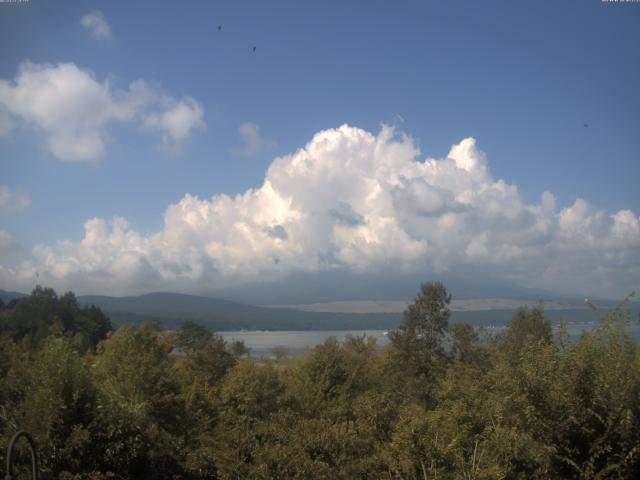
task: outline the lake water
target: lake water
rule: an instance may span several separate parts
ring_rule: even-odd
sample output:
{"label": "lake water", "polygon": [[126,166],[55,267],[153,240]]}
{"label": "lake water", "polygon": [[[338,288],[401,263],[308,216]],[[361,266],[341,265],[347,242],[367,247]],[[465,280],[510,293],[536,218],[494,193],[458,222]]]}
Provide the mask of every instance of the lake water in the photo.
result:
{"label": "lake water", "polygon": [[290,356],[301,356],[306,350],[310,349],[331,337],[335,337],[342,342],[348,335],[359,336],[376,337],[378,346],[383,346],[388,343],[388,339],[384,334],[385,330],[334,330],[332,331],[240,331],[218,332],[226,340],[242,340],[250,350],[250,355],[254,357],[272,357],[272,347],[286,347]]}
{"label": "lake water", "polygon": [[[322,343],[330,337],[336,337],[339,341],[343,341],[347,335],[374,337],[379,347],[387,345],[389,341],[384,330],[329,330],[327,331],[237,331],[219,332],[227,341],[236,340],[244,341],[245,345],[249,348],[251,357],[273,357],[272,348],[277,347],[285,347],[291,356],[299,356],[315,346]],[[584,331],[590,331],[597,327],[595,322],[581,323],[570,323],[566,325],[569,336],[573,340],[577,340]],[[635,321],[628,329],[635,337],[640,342],[640,325]],[[490,326],[486,328],[488,334],[498,334],[507,327],[502,326]],[[558,330],[556,325],[554,331]]]}

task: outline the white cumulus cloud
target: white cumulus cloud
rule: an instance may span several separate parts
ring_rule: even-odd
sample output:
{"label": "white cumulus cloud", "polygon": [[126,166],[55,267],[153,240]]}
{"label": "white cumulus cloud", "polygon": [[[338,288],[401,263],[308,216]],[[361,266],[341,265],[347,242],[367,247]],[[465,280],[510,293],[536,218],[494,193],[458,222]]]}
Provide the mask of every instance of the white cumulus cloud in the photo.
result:
{"label": "white cumulus cloud", "polygon": [[0,211],[4,211],[21,210],[29,206],[30,202],[29,196],[21,192],[12,191],[7,187],[3,185],[0,185]]}
{"label": "white cumulus cloud", "polygon": [[202,107],[190,96],[178,101],[150,87],[148,83],[140,79],[131,82],[127,89],[117,90],[107,81],[99,82],[90,71],[81,69],[72,63],[62,63],[55,65],[23,62],[13,81],[0,80],[0,117],[8,115],[22,119],[25,123],[45,133],[49,152],[62,161],[98,161],[104,156],[109,139],[107,128],[110,123],[138,121],[147,125],[150,118],[156,118],[152,126],[161,133],[163,142],[184,142],[194,129],[204,126]]}
{"label": "white cumulus cloud", "polygon": [[516,186],[492,177],[487,158],[477,147],[474,139],[468,138],[453,146],[445,159],[423,158],[412,139],[385,126],[376,134],[346,125],[317,133],[301,150],[273,159],[262,184],[234,197],[219,194],[205,200],[188,194],[165,210],[163,229],[151,235],[140,234],[122,218],[88,220],[82,242],[35,247],[32,259],[16,268],[0,270],[0,280],[18,285],[39,271],[42,282],[64,288],[113,293],[158,290],[196,291],[247,281],[281,278],[292,272],[348,271],[354,274],[422,273],[426,276],[446,272],[482,272],[532,287],[541,287],[565,293],[585,292],[620,295],[637,286],[640,275],[640,217],[628,210],[610,213],[597,209],[581,198],[565,208],[558,208],[550,191],[542,194],[540,203],[525,203]]}
{"label": "white cumulus cloud", "polygon": [[111,38],[112,34],[110,27],[101,11],[96,11],[83,15],[80,21],[80,23],[85,30],[92,36],[98,39],[107,40]]}
{"label": "white cumulus cloud", "polygon": [[203,118],[203,110],[199,103],[189,96],[177,102],[172,99],[165,99],[165,109],[159,112],[151,113],[145,116],[144,121],[145,125],[150,129],[159,131],[162,135],[162,142],[164,147],[170,150],[179,150],[182,144],[191,134],[193,130],[205,128],[205,124]]}

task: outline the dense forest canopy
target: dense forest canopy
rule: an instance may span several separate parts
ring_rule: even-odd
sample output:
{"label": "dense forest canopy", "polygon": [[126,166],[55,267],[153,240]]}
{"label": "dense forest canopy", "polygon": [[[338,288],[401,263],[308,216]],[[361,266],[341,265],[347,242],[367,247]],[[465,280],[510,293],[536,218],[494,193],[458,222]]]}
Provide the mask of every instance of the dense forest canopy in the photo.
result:
{"label": "dense forest canopy", "polygon": [[39,344],[48,336],[55,332],[66,332],[75,336],[76,340],[92,347],[96,346],[98,342],[106,338],[107,333],[113,329],[110,319],[96,306],[81,306],[73,292],[67,292],[59,297],[53,289],[37,286],[28,297],[11,299],[6,306],[0,299],[0,334],[8,336],[17,341],[25,338],[32,343]]}
{"label": "dense forest canopy", "polygon": [[53,290],[38,288],[28,297],[0,306],[0,439],[4,445],[17,430],[33,433],[40,451],[42,471],[54,478],[75,479],[175,478],[266,479],[270,478],[325,479],[453,479],[640,478],[640,349],[627,330],[630,319],[623,303],[608,313],[598,328],[572,343],[562,328],[554,335],[542,307],[519,308],[505,334],[484,339],[478,329],[466,324],[449,325],[449,294],[441,283],[424,284],[385,348],[377,348],[374,338],[352,337],[341,343],[332,338],[296,359],[279,350],[275,359],[249,359],[242,345],[229,345],[220,336],[192,321],[173,332],[161,331],[155,323],[112,329],[108,318],[96,307],[80,308],[71,292],[58,297]]}

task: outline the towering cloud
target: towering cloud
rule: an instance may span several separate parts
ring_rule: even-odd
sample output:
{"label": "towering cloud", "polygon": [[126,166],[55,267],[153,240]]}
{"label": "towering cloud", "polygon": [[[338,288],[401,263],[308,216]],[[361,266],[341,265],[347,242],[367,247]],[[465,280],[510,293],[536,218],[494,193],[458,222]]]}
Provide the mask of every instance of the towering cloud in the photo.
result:
{"label": "towering cloud", "polygon": [[589,292],[618,295],[636,287],[640,274],[640,218],[626,209],[612,214],[596,209],[580,198],[567,208],[557,209],[553,194],[544,191],[538,204],[524,203],[516,186],[492,177],[486,156],[477,148],[475,139],[468,138],[453,146],[445,159],[422,158],[413,140],[385,126],[377,135],[347,125],[317,133],[303,149],[273,160],[261,185],[236,196],[217,195],[205,200],[188,194],[165,210],[163,230],[151,235],[140,235],[123,218],[87,220],[84,237],[80,243],[61,242],[56,246],[36,246],[32,260],[15,269],[2,269],[3,284],[14,278],[27,285],[37,269],[43,282],[70,288],[104,292],[142,291],[157,289],[200,290],[236,282],[280,278],[289,273],[335,270],[382,275],[388,272],[485,272],[529,286],[545,287],[563,292]]}

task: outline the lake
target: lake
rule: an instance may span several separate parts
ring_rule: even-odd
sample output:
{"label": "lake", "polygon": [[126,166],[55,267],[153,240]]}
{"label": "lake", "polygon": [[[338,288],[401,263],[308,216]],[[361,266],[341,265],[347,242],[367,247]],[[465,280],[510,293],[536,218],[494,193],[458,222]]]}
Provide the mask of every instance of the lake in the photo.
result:
{"label": "lake", "polygon": [[[315,346],[322,343],[330,337],[336,337],[339,341],[343,341],[347,335],[375,337],[378,346],[386,346],[389,341],[384,330],[325,330],[323,331],[236,331],[218,332],[226,341],[239,340],[244,341],[245,345],[249,348],[251,357],[273,357],[272,348],[279,346],[286,347],[290,356],[299,356]],[[584,331],[590,331],[597,327],[597,322],[574,322],[565,324],[571,340],[577,340]],[[630,325],[629,330],[639,342],[640,340],[640,325],[635,322]],[[505,325],[498,325],[485,328],[489,334],[497,334],[505,329]],[[557,331],[557,325],[554,325],[554,332]]]}
{"label": "lake", "polygon": [[249,348],[251,357],[273,357],[272,348],[278,346],[286,347],[291,356],[300,356],[308,349],[322,343],[330,337],[335,337],[342,342],[348,335],[359,336],[376,337],[378,346],[383,346],[388,343],[388,339],[384,334],[385,330],[327,330],[325,331],[240,331],[218,332],[226,341],[237,340],[244,341],[245,345]]}

